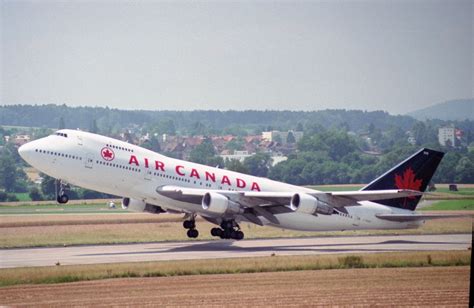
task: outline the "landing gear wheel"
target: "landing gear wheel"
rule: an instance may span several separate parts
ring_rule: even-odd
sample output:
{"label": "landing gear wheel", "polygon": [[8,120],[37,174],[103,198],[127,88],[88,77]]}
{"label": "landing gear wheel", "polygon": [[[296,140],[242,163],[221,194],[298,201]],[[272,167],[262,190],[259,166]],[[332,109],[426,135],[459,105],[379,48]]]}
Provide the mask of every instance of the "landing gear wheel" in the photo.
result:
{"label": "landing gear wheel", "polygon": [[222,229],[218,228],[212,228],[211,231],[211,235],[214,236],[219,237],[222,239],[230,239],[241,240],[244,238],[244,234],[240,229],[239,225],[234,221],[236,220],[223,220],[220,225]]}
{"label": "landing gear wheel", "polygon": [[69,201],[69,197],[65,194],[61,195],[57,197],[57,202],[61,204],[64,204],[68,202]]}
{"label": "landing gear wheel", "polygon": [[211,231],[211,235],[214,236],[220,236],[223,232],[223,230],[219,228],[212,228]]}
{"label": "landing gear wheel", "polygon": [[244,233],[241,231],[236,231],[235,233],[235,237],[233,237],[237,240],[242,240],[244,237]]}
{"label": "landing gear wheel", "polygon": [[69,185],[61,180],[56,180],[55,183],[55,189],[57,197],[57,202],[61,204],[64,204],[68,202],[69,200],[69,198],[67,194],[65,193],[70,189]]}
{"label": "landing gear wheel", "polygon": [[197,238],[199,234],[198,230],[194,229],[189,229],[187,232],[187,236],[190,238]]}
{"label": "landing gear wheel", "polygon": [[195,227],[195,221],[193,220],[187,220],[183,221],[183,227],[186,229],[194,229]]}

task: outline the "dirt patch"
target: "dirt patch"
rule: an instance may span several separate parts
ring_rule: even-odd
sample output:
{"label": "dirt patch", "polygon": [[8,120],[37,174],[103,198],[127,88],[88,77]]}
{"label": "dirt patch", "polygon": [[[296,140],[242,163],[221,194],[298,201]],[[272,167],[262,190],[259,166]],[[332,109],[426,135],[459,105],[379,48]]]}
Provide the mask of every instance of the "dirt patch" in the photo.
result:
{"label": "dirt patch", "polygon": [[404,305],[423,306],[446,305],[467,307],[469,292],[469,267],[432,267],[430,268],[402,268],[334,270],[218,275],[119,279],[49,285],[30,285],[14,287],[0,288],[0,302],[4,305],[27,306],[94,306],[98,305],[163,306],[295,306],[322,305],[390,305],[397,306]]}

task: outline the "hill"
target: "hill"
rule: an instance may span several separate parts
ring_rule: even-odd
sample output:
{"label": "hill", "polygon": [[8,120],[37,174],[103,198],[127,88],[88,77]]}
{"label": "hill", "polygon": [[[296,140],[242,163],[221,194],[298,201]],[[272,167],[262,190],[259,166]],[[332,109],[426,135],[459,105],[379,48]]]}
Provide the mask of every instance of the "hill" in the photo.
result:
{"label": "hill", "polygon": [[444,102],[409,113],[407,114],[419,120],[434,119],[438,119],[446,121],[463,120],[474,120],[474,99],[465,99],[453,100]]}

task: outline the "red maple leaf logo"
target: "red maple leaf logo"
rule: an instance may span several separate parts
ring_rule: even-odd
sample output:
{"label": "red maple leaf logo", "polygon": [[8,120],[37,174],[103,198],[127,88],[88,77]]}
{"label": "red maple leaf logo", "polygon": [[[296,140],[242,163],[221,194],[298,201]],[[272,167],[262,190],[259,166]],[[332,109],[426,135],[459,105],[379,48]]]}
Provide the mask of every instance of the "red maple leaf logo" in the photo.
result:
{"label": "red maple leaf logo", "polygon": [[110,161],[114,159],[115,155],[113,151],[110,149],[106,147],[101,150],[101,154],[104,160]]}
{"label": "red maple leaf logo", "polygon": [[[399,189],[407,189],[419,191],[421,190],[422,180],[418,179],[415,178],[415,174],[412,168],[408,167],[403,173],[402,177],[399,174],[395,174],[395,186]],[[414,199],[415,197],[416,196],[412,196],[408,198]]]}

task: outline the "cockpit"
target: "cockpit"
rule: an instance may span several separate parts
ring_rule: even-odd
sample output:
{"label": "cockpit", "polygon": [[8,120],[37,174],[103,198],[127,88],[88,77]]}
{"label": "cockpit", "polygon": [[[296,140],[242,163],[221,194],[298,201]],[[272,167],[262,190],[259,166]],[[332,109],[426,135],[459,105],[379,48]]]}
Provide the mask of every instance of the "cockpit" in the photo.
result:
{"label": "cockpit", "polygon": [[54,133],[56,134],[55,135],[61,136],[66,138],[69,136],[65,133],[63,133],[58,131]]}

